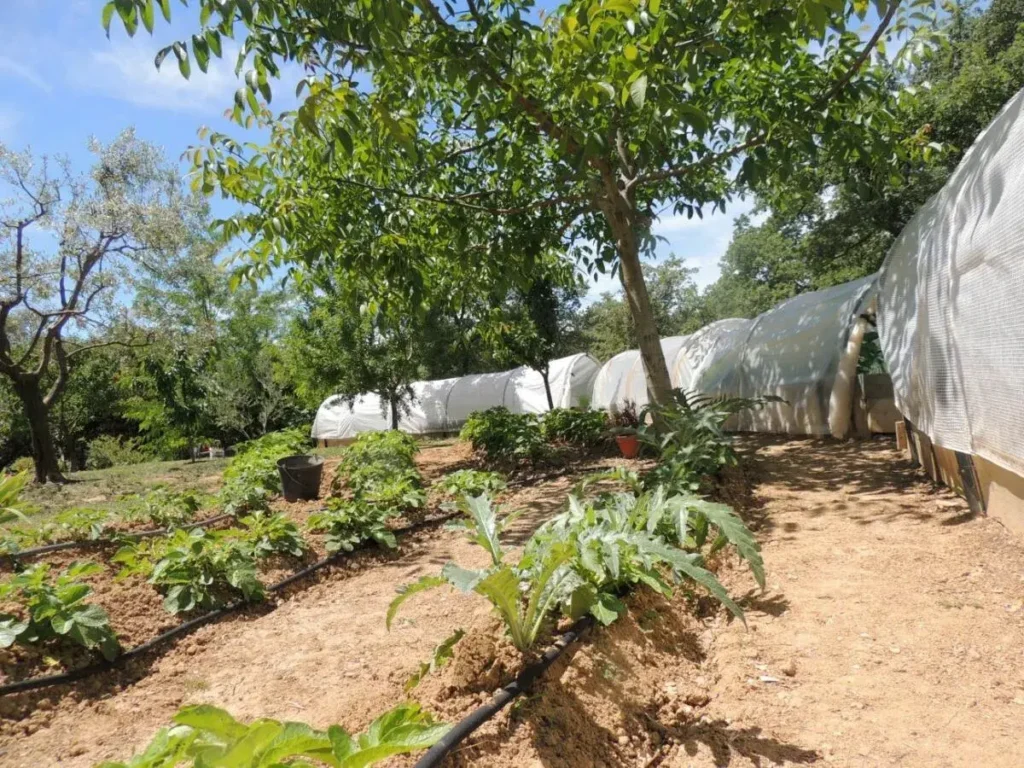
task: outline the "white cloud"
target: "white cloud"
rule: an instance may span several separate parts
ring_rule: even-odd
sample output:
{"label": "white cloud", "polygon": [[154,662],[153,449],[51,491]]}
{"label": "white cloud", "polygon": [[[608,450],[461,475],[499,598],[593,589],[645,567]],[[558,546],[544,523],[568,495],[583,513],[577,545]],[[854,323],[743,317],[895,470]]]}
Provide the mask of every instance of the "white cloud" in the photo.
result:
{"label": "white cloud", "polygon": [[0,74],[7,74],[23,80],[40,89],[48,93],[52,90],[50,84],[40,76],[36,70],[28,65],[6,56],[0,56]]}
{"label": "white cloud", "polygon": [[16,141],[18,133],[18,128],[23,116],[21,112],[17,109],[8,105],[0,104],[0,141],[6,142],[10,144]]}
{"label": "white cloud", "polygon": [[149,47],[137,40],[112,43],[107,49],[91,51],[70,65],[67,74],[69,82],[76,88],[90,90],[143,107],[158,108],[181,112],[196,112],[207,113],[232,107],[234,91],[241,85],[234,73],[234,64],[238,48],[225,45],[223,59],[211,58],[207,73],[200,72],[193,61],[191,77],[187,80],[179,73],[176,57],[168,55],[159,71],[154,64],[155,48]]}

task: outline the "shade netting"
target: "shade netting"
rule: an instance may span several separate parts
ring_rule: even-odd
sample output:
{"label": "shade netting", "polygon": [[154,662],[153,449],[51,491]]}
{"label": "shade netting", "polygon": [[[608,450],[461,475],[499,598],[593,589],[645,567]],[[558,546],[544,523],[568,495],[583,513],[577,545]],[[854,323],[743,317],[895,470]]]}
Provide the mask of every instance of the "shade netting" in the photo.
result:
{"label": "shade netting", "polygon": [[881,344],[892,377],[897,408],[937,445],[982,457],[1019,474],[1024,474],[1024,94],[1023,90],[1010,100],[969,150],[948,182],[912,219],[892,247],[881,270],[878,315]]}

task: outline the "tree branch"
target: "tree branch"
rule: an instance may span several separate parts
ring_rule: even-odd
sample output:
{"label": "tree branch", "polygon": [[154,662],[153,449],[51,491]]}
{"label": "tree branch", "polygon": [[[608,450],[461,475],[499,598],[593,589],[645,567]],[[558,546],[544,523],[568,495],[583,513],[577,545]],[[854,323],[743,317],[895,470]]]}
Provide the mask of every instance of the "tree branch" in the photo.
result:
{"label": "tree branch", "polygon": [[816,108],[820,108],[829,102],[845,88],[867,60],[883,34],[890,24],[900,4],[900,0],[892,0],[886,14],[882,19],[878,27],[844,76],[816,102]]}
{"label": "tree branch", "polygon": [[[570,133],[555,122],[554,118],[530,97],[505,80],[497,70],[487,62],[475,48],[470,48],[470,54],[475,59],[478,70],[495,85],[511,95],[520,107],[533,121],[541,131],[557,142],[563,144],[570,155],[579,155],[582,151],[582,147]],[[453,35],[459,32],[444,18],[430,0],[417,0],[417,5],[437,24]],[[586,159],[589,165],[600,171],[606,163],[599,158],[591,157]]]}
{"label": "tree branch", "polygon": [[336,178],[335,182],[370,190],[376,193],[390,194],[410,199],[421,200],[446,205],[452,205],[496,215],[516,215],[536,210],[552,207],[567,202],[578,202],[585,199],[577,195],[551,198],[516,207],[490,207],[468,202],[466,201],[496,194],[494,191],[478,192],[460,196],[441,196],[422,194],[386,187],[381,187],[357,180],[342,178]]}
{"label": "tree branch", "polygon": [[[824,94],[815,102],[814,109],[819,109],[834,99],[847,86],[869,57],[872,51],[890,24],[900,4],[900,0],[892,0],[886,14],[873,34],[845,74]],[[761,133],[730,149],[714,155],[709,155],[694,163],[638,176],[632,183],[640,184],[685,176],[694,170],[735,156],[764,142],[767,138],[767,134]]]}

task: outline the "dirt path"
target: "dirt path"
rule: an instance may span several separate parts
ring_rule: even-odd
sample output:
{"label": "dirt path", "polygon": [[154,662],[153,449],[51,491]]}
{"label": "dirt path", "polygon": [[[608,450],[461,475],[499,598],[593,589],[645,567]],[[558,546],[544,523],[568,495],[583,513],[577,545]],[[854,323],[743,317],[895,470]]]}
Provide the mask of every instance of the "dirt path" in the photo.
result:
{"label": "dirt path", "polygon": [[970,517],[962,500],[923,481],[886,442],[845,444],[798,441],[763,440],[755,442],[754,470],[770,589],[749,615],[750,632],[734,625],[716,637],[712,654],[719,676],[702,722],[693,723],[693,740],[674,749],[664,766],[820,763],[839,766],[966,767],[1024,766],[1024,740],[1020,729],[1024,708],[1024,542],[992,520]]}

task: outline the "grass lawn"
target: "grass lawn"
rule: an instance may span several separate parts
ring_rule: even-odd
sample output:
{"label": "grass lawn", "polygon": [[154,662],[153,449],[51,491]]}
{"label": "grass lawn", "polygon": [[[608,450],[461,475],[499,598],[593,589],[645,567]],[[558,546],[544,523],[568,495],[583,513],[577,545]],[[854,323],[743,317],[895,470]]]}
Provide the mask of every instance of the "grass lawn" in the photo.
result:
{"label": "grass lawn", "polygon": [[83,506],[115,510],[123,497],[140,493],[161,485],[177,491],[192,490],[207,494],[215,493],[220,487],[222,474],[230,458],[201,459],[193,463],[187,460],[151,462],[67,474],[69,482],[63,485],[47,484],[42,486],[28,485],[22,496],[40,508],[39,517],[47,517],[68,508]]}

